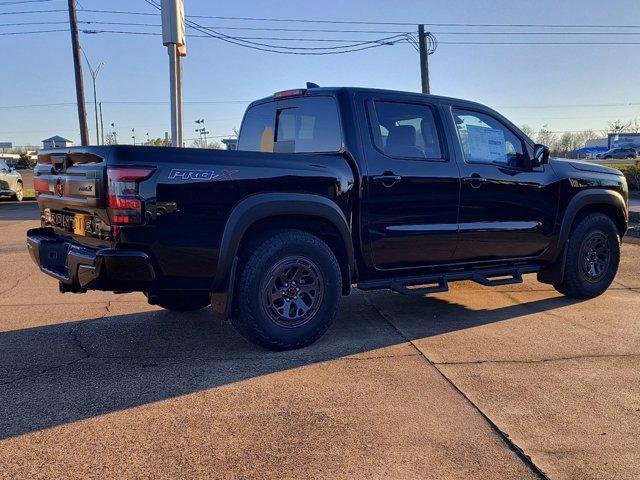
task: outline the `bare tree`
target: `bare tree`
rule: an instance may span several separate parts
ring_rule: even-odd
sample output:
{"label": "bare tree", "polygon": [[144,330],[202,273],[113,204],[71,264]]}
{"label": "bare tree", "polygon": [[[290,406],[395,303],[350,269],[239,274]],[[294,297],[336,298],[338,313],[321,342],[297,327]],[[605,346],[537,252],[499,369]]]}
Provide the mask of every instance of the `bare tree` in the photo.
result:
{"label": "bare tree", "polygon": [[117,140],[115,135],[112,133],[107,133],[105,137],[105,145],[115,145],[117,144]]}
{"label": "bare tree", "polygon": [[557,144],[557,138],[555,134],[549,130],[542,128],[536,133],[535,140],[537,143],[545,145],[549,147],[551,151],[555,151]]}
{"label": "bare tree", "polygon": [[629,133],[630,130],[633,124],[633,121],[622,121],[618,119],[612,122],[608,122],[608,130],[606,130],[606,133]]}
{"label": "bare tree", "polygon": [[194,139],[191,145],[194,148],[199,148],[218,149],[222,149],[222,147],[220,143],[216,141],[206,141],[202,138],[198,138],[200,139]]}
{"label": "bare tree", "polygon": [[536,135],[536,131],[531,127],[528,125],[524,124],[519,127],[522,132],[528,137],[533,139]]}

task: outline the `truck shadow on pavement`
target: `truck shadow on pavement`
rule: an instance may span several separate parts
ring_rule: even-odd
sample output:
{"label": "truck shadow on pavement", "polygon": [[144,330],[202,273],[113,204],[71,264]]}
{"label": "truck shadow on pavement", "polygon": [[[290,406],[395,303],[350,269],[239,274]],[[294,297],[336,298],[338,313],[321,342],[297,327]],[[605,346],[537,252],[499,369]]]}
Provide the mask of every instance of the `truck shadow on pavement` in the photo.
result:
{"label": "truck shadow on pavement", "polygon": [[408,308],[416,314],[402,320],[402,335],[372,304],[372,294],[355,294],[343,300],[339,316],[330,331],[314,345],[300,350],[285,352],[270,352],[248,343],[225,322],[214,321],[208,311],[179,315],[160,310],[147,311],[0,333],[0,440],[32,432],[286,370],[338,359],[357,354],[361,357],[378,356],[375,350],[417,339],[508,320],[569,305],[576,302],[564,297],[556,297],[487,310],[475,310],[437,298],[406,298],[385,292],[375,294],[376,303],[385,302],[385,309],[390,315]]}
{"label": "truck shadow on pavement", "polygon": [[4,198],[0,197],[0,221],[12,221],[35,220],[40,220],[40,213],[37,201],[26,200],[21,202],[13,201],[8,197]]}

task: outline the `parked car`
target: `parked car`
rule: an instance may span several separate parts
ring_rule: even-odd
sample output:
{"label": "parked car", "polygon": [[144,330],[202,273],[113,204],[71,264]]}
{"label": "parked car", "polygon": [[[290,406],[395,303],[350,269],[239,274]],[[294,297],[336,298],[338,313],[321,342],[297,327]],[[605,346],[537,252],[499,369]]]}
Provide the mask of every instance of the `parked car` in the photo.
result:
{"label": "parked car", "polygon": [[10,167],[4,159],[0,159],[0,196],[11,196],[18,201],[23,201],[23,181],[21,175],[14,167]]}
{"label": "parked car", "polygon": [[34,179],[43,226],[28,231],[28,251],[43,272],[59,280],[61,293],[97,290],[145,292],[149,302],[173,311],[197,310],[210,305],[217,316],[229,319],[247,339],[274,350],[308,346],[326,332],[336,314],[339,298],[353,289],[390,289],[405,295],[421,295],[446,291],[451,281],[470,280],[489,287],[521,282],[523,274],[532,273],[567,296],[590,299],[606,291],[616,274],[628,218],[628,185],[619,170],[579,161],[549,160],[549,148],[532,143],[513,123],[486,106],[464,100],[412,93],[356,88],[309,88],[280,92],[252,103],[243,118],[237,151],[130,146],[78,147],[40,151]]}
{"label": "parked car", "polygon": [[633,159],[638,157],[638,152],[635,148],[631,147],[625,147],[623,148],[613,148],[601,154],[597,155],[597,158],[608,159]]}

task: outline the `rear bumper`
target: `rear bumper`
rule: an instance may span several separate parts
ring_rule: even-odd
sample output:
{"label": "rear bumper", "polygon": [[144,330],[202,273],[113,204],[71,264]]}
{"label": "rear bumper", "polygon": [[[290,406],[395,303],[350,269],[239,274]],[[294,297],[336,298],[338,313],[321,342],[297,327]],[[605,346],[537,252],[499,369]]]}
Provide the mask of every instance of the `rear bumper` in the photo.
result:
{"label": "rear bumper", "polygon": [[36,228],[27,231],[27,245],[31,257],[41,271],[59,280],[63,291],[107,290],[112,291],[122,291],[145,290],[156,280],[156,274],[151,259],[146,253],[139,251],[118,250],[109,248],[98,249],[86,247],[57,236],[51,228]]}

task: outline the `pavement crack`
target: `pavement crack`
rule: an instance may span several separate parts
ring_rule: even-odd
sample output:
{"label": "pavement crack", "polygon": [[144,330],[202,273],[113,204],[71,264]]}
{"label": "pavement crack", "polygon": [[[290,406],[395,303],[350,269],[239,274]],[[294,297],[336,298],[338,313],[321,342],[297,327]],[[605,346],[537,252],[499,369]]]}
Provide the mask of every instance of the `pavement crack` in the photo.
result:
{"label": "pavement crack", "polygon": [[66,362],[48,367],[40,370],[36,372],[25,375],[0,383],[0,386],[5,386],[25,380],[33,378],[44,375],[51,372],[67,367],[84,360],[90,357],[87,355],[83,355],[67,362]]}
{"label": "pavement crack", "polygon": [[32,271],[23,277],[19,278],[20,279],[15,280],[11,286],[1,291],[0,290],[0,295],[6,294],[7,293],[13,290],[18,287],[21,283],[36,273],[38,273],[36,271]]}
{"label": "pavement crack", "polygon": [[542,479],[548,480],[549,478],[544,471],[534,463],[530,456],[510,438],[508,434],[500,429],[497,424],[490,419],[480,408],[477,404],[470,399],[435,363],[430,360],[422,350],[393,323],[391,317],[376,305],[365,295],[364,298],[365,302],[371,306],[378,314],[385,321],[407,342],[416,350],[419,355],[423,357],[426,362],[434,368],[449,385],[458,392],[487,423],[509,449],[536,475]]}
{"label": "pavement crack", "polygon": [[636,357],[640,357],[640,354],[629,353],[631,354],[612,354],[590,355],[583,355],[560,357],[542,359],[522,360],[483,360],[461,361],[454,361],[432,362],[435,365],[440,365],[444,366],[451,365],[468,365],[491,364],[530,364],[545,363],[563,361],[567,361],[583,359],[614,358]]}

